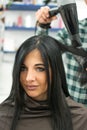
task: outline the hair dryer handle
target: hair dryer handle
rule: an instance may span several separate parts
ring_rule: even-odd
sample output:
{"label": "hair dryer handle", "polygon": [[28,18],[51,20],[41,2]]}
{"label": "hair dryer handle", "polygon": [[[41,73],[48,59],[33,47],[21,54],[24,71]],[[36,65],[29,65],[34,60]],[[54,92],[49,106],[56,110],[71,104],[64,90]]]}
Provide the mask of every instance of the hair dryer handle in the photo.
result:
{"label": "hair dryer handle", "polygon": [[52,17],[58,14],[59,12],[58,7],[50,9],[49,13],[49,17]]}

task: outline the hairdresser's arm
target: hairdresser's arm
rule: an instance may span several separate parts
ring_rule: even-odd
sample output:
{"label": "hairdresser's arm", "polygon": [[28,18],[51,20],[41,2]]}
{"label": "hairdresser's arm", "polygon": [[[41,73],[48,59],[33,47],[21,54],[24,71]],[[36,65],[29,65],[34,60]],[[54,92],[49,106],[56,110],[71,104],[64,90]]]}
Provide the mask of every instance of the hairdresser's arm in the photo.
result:
{"label": "hairdresser's arm", "polygon": [[[43,6],[45,7],[41,7],[36,13],[37,29],[36,35],[37,34],[44,34],[42,33],[47,34],[48,32],[49,27],[47,25],[46,27],[47,23],[49,26],[53,20],[57,19],[57,17],[55,16],[50,18],[49,16],[49,12],[50,8],[47,6]],[[45,25],[44,26],[42,28],[41,24]]]}
{"label": "hairdresser's arm", "polygon": [[[52,21],[58,18],[56,17],[58,16],[49,17],[49,13],[50,9],[48,6],[43,6],[45,7],[41,7],[36,13],[36,20],[37,22],[38,20],[37,25],[36,35],[41,34],[48,34],[49,30],[49,28],[43,28],[39,25],[41,24],[44,24],[45,25],[50,23],[50,25]],[[59,40],[60,42],[66,45],[71,45],[71,43],[68,32],[67,31],[65,27],[63,30],[62,28],[59,32],[58,30],[56,37],[55,35],[55,39]]]}
{"label": "hairdresser's arm", "polygon": [[[47,35],[49,31],[49,28],[43,28],[39,25],[41,24],[44,24],[45,25],[50,23],[50,25],[52,21],[58,18],[56,17],[58,16],[49,17],[49,13],[50,9],[48,6],[43,6],[45,7],[41,7],[36,13],[36,20],[38,21],[37,26],[36,35],[41,34],[46,34]],[[69,37],[69,35],[66,29],[67,28],[65,28],[61,29],[60,31],[58,31],[56,36],[54,36],[55,38],[56,39],[65,45],[71,45],[71,41]]]}

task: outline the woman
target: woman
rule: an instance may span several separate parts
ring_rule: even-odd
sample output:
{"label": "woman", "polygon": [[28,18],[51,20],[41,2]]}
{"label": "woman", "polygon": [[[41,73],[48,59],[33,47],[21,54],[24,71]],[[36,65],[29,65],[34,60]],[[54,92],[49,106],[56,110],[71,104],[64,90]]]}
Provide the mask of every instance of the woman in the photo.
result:
{"label": "woman", "polygon": [[[30,130],[38,129],[39,130],[47,130],[57,130],[59,127],[59,130],[66,129],[64,130],[69,130],[69,125],[72,126],[72,124],[70,118],[70,113],[68,109],[68,107],[66,103],[65,98],[62,92],[62,88],[65,84],[64,77],[65,76],[60,67],[62,67],[63,68],[60,50],[59,49],[55,40],[54,41],[51,37],[39,36],[34,36],[25,41],[21,46],[17,52],[14,65],[13,72],[13,78],[12,89],[10,95],[6,100],[1,106],[0,110],[3,108],[7,110],[4,112],[5,116],[3,120],[4,120],[5,124],[1,126],[0,130],[4,129],[9,130],[13,130],[15,129],[20,130],[24,129],[24,125],[25,127],[26,125],[25,130],[28,130],[30,126]],[[27,127],[28,123],[29,120],[30,120],[31,124]],[[25,121],[26,120],[27,124],[26,123],[22,126]],[[30,119],[25,119],[24,121],[24,118],[30,118]],[[68,120],[68,124],[67,125],[66,120]],[[38,123],[35,125],[36,121]],[[52,126],[54,128],[51,128],[51,124]],[[1,119],[0,117],[0,121],[1,123]],[[31,118],[35,117],[34,119]],[[60,60],[55,60],[58,59]],[[7,124],[7,129],[6,127]]]}
{"label": "woman", "polygon": [[[72,122],[71,115],[69,107],[73,109],[72,105],[73,101],[69,98],[69,94],[66,88],[66,83],[64,69],[62,61],[61,53],[60,49],[58,45],[58,41],[54,40],[51,36],[45,36],[41,35],[43,36],[33,36],[25,41],[24,42],[20,47],[17,52],[16,55],[13,70],[13,77],[12,88],[9,96],[0,106],[0,130],[53,130],[73,130],[73,126],[74,126],[74,130],[79,130],[76,124],[77,122],[77,116],[75,121],[75,118],[72,127]],[[83,105],[81,110],[82,110],[87,112],[83,107]],[[75,112],[71,110],[74,118],[74,114]],[[67,102],[71,105],[68,107]],[[87,121],[87,117],[86,115],[85,121]],[[79,109],[79,104],[78,107]]]}

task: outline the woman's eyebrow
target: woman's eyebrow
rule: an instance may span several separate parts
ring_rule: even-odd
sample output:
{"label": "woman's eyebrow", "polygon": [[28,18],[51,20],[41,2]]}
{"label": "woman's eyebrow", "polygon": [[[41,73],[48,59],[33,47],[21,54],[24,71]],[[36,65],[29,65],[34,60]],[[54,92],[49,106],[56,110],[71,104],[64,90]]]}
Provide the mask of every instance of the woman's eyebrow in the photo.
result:
{"label": "woman's eyebrow", "polygon": [[34,65],[36,66],[46,66],[42,63],[38,63],[36,64]]}

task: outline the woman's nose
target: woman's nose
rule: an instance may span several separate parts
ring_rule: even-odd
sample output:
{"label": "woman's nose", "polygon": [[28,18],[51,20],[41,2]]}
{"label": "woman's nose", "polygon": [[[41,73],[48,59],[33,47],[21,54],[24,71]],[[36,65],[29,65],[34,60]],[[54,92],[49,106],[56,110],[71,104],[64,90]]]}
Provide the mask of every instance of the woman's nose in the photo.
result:
{"label": "woman's nose", "polygon": [[33,71],[28,71],[27,75],[26,76],[26,81],[34,81],[35,79],[35,75]]}

